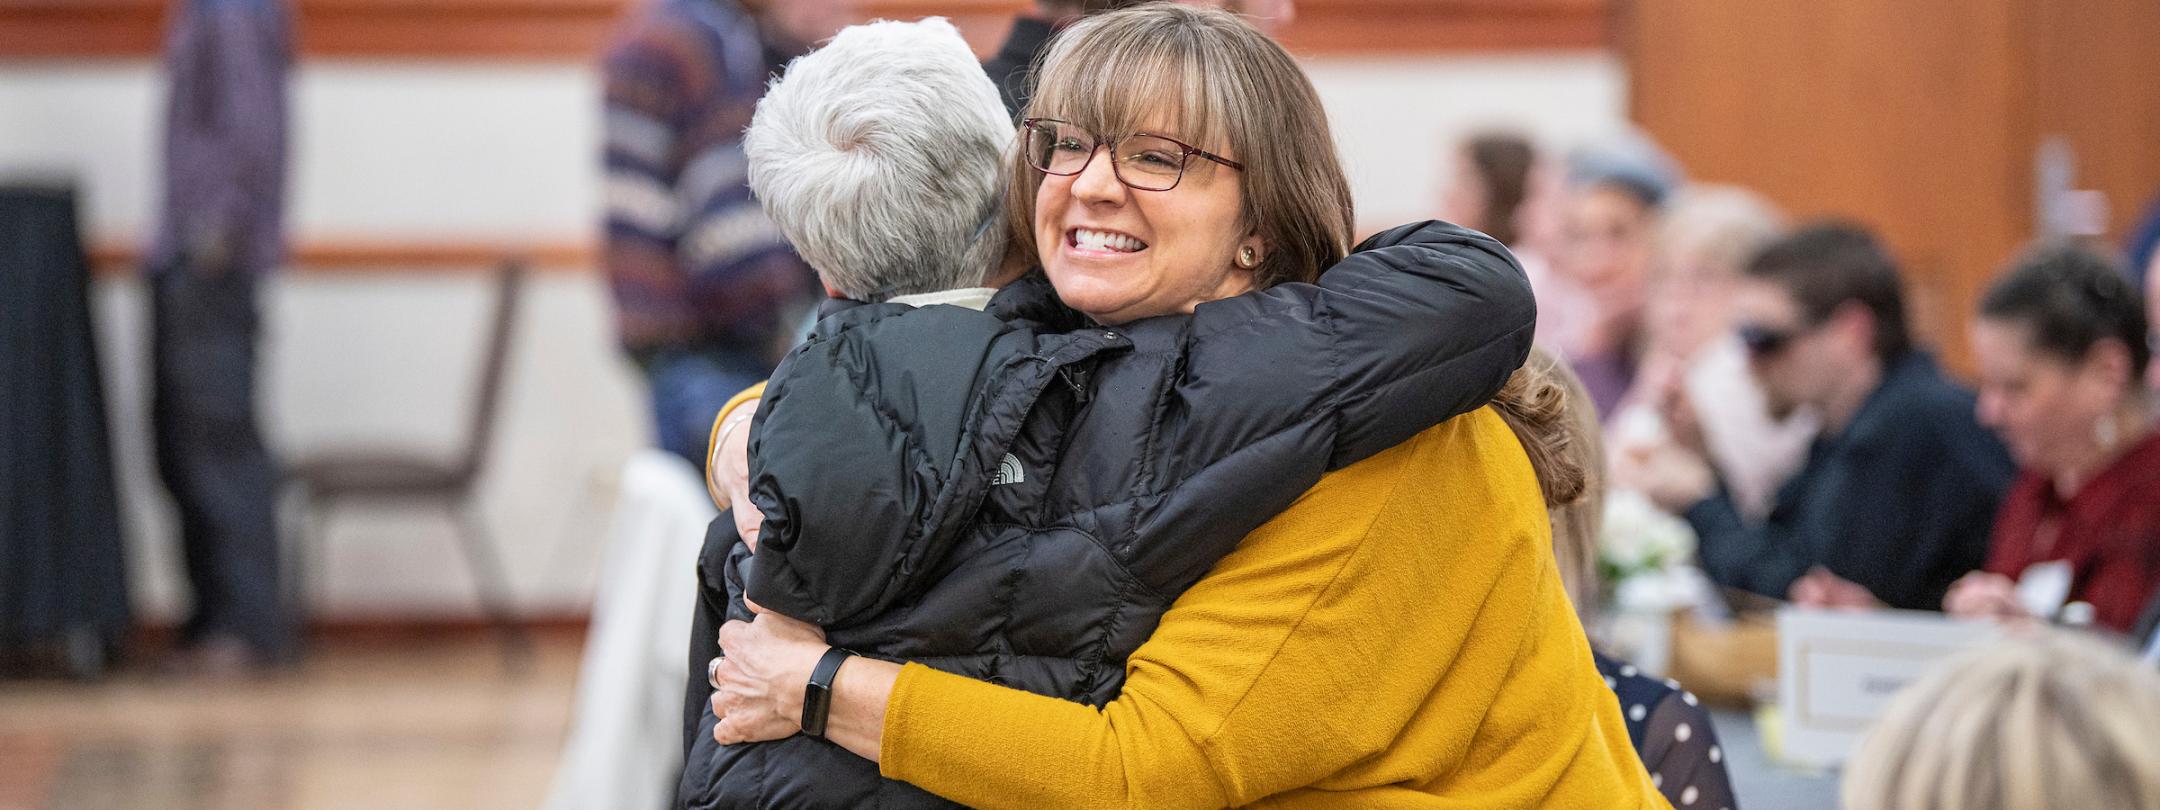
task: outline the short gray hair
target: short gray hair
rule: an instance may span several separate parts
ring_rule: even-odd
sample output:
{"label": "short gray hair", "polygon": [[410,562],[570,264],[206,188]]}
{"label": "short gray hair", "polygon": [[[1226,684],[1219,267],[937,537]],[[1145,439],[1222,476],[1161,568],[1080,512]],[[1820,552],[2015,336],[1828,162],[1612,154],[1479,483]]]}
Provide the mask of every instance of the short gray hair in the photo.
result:
{"label": "short gray hair", "polygon": [[839,293],[861,301],[981,285],[1004,254],[1005,229],[996,226],[1003,157],[1016,132],[997,91],[956,29],[942,18],[912,23],[882,21],[845,28],[827,45],[794,61],[761,99],[744,139],[751,190],[799,254]]}

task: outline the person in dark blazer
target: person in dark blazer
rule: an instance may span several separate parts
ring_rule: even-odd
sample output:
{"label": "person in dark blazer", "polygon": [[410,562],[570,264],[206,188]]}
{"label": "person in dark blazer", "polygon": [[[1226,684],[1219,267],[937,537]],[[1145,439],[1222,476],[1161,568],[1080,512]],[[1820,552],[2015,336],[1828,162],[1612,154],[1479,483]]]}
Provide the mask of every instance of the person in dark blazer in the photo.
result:
{"label": "person in dark blazer", "polygon": [[[1684,515],[1700,537],[1699,562],[1712,580],[1723,586],[1812,606],[1937,609],[1951,582],[1985,562],[1991,523],[2016,470],[2002,443],[1975,420],[1975,394],[1947,378],[1929,354],[1914,346],[1908,330],[1900,273],[1875,236],[1855,225],[1830,223],[1804,228],[1767,246],[1748,264],[1736,296],[1738,331],[1774,416],[1812,408],[1823,426],[1800,471],[1780,490],[1765,521],[1746,522],[1723,487],[1700,464],[1652,478],[1645,491],[1660,505]],[[1668,414],[1674,425],[1695,424],[1692,413]]]}

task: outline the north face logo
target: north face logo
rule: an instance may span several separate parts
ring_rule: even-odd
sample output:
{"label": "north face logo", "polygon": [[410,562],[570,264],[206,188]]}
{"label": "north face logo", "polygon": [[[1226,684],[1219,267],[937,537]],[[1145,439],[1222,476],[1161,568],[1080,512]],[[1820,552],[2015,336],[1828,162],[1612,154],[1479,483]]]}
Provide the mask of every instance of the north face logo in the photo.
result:
{"label": "north face logo", "polygon": [[990,483],[991,486],[998,486],[1024,483],[1026,478],[1019,461],[1014,455],[1007,453],[999,463],[997,473]]}

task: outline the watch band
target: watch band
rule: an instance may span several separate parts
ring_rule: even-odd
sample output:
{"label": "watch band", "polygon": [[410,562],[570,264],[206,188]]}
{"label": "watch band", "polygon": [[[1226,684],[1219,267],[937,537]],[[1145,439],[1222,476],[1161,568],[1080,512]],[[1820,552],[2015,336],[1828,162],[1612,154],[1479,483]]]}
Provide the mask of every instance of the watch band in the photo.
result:
{"label": "watch band", "polygon": [[822,738],[826,727],[831,703],[831,685],[845,659],[856,654],[842,648],[832,647],[827,650],[814,667],[805,689],[801,720],[802,732],[808,736]]}

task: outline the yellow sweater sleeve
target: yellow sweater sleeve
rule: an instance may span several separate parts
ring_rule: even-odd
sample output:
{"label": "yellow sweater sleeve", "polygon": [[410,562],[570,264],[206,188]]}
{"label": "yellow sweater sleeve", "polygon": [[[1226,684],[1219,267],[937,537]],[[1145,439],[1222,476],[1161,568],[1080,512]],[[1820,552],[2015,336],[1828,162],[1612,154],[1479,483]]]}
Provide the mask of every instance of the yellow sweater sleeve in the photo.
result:
{"label": "yellow sweater sleeve", "polygon": [[1436,427],[1405,444],[1326,477],[1288,510],[1255,532],[1173,605],[1149,640],[1129,659],[1123,694],[1101,710],[914,666],[904,668],[889,701],[880,755],[882,772],[964,804],[983,808],[1304,806],[1415,807],[1663,807],[1627,740],[1616,702],[1602,684],[1551,559],[1542,501],[1520,447],[1497,416],[1481,410]]}
{"label": "yellow sweater sleeve", "polygon": [[762,399],[767,386],[767,382],[760,382],[730,398],[717,413],[709,433],[705,467],[705,481],[709,496],[719,509],[726,510],[733,506],[721,492],[720,488],[712,476],[713,465],[711,456],[717,448],[720,428],[735,409],[753,400]]}

